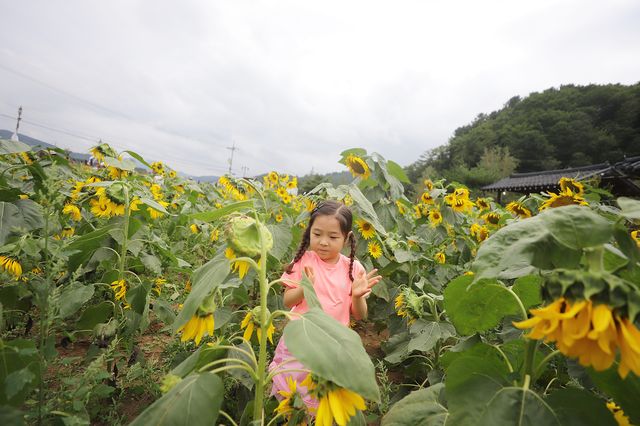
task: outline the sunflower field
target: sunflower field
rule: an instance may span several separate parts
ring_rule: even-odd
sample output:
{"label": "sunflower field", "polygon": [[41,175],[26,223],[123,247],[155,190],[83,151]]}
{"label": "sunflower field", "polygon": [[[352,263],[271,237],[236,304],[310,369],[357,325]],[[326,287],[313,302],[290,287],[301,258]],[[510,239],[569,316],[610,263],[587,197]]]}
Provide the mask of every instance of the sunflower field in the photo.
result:
{"label": "sunflower field", "polygon": [[[267,425],[285,424],[480,425],[640,425],[640,200],[613,197],[594,182],[576,182],[570,175],[560,181],[558,193],[533,194],[501,206],[489,198],[479,198],[457,183],[425,179],[420,194],[407,196],[408,181],[400,165],[359,148],[342,152],[340,162],[354,175],[349,185],[322,184],[302,195],[296,177],[271,172],[259,180],[222,177],[213,185],[184,179],[162,162],[149,163],[134,151],[116,152],[105,143],[90,150],[100,164],[98,168],[70,162],[62,149],[35,150],[19,142],[0,140],[0,417],[2,424]],[[283,307],[280,279],[284,265],[291,261],[313,208],[324,199],[340,200],[354,211],[358,258],[368,271],[377,268],[383,278],[368,300],[369,318],[345,327],[323,312],[308,278],[301,282],[310,311],[300,317]],[[270,393],[272,374],[266,370],[281,335],[308,375],[275,398]],[[304,386],[320,403],[309,413],[298,391]]]}

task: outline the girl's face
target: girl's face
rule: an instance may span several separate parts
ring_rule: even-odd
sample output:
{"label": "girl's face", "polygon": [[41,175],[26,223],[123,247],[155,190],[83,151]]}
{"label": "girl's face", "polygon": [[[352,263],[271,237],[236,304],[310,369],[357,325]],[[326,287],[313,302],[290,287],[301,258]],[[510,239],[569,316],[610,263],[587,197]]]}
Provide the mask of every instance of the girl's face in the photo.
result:
{"label": "girl's face", "polygon": [[337,263],[340,253],[346,241],[345,235],[342,232],[338,219],[335,216],[321,215],[316,217],[310,231],[310,249],[318,254],[321,259],[328,263]]}

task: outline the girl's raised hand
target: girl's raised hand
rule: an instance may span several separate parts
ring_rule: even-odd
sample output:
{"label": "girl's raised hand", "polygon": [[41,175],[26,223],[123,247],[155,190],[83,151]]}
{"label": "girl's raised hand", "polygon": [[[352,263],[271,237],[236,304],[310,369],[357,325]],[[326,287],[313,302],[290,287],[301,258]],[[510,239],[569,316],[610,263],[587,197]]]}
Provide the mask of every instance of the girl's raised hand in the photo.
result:
{"label": "girl's raised hand", "polygon": [[367,297],[371,292],[371,288],[377,284],[382,278],[380,275],[374,275],[377,271],[377,269],[373,269],[372,271],[367,274],[365,271],[361,271],[355,278],[352,284],[352,297]]}

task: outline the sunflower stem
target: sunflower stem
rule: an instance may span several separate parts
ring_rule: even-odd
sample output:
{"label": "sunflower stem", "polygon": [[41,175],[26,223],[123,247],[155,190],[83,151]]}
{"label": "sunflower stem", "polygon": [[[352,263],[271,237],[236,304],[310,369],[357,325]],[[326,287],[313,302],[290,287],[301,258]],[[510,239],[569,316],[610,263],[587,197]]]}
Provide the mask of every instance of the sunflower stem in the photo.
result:
{"label": "sunflower stem", "polygon": [[555,350],[550,353],[540,362],[536,368],[534,378],[539,376],[546,365],[553,357],[561,353],[560,352],[559,350]]}
{"label": "sunflower stem", "polygon": [[604,258],[604,246],[598,246],[590,249],[586,249],[586,258],[588,265],[588,271],[593,272],[599,273],[604,272],[603,258]]}
{"label": "sunflower stem", "polygon": [[523,375],[524,379],[523,386],[525,386],[525,384],[528,389],[528,384],[533,374],[533,364],[535,352],[537,348],[538,344],[537,340],[530,339],[527,343],[526,351],[525,353],[524,370]]}
{"label": "sunflower stem", "polygon": [[[265,243],[261,233],[260,232],[261,255],[258,271],[259,273],[260,295],[260,322],[261,326],[258,332],[262,334],[259,340],[259,353],[257,371],[257,381],[255,390],[254,407],[254,411],[253,415],[254,421],[259,421],[261,425],[263,421],[263,407],[266,367],[266,351],[268,322],[267,311],[267,299],[269,286],[266,276],[266,271],[267,251]],[[258,220],[256,213],[256,221]]]}

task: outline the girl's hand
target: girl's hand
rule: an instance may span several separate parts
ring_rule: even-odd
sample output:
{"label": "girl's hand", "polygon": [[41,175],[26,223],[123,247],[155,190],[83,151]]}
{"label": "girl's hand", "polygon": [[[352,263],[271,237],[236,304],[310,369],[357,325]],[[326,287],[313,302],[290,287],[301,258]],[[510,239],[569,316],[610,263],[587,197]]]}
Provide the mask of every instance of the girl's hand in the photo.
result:
{"label": "girl's hand", "polygon": [[378,269],[374,269],[367,274],[363,270],[357,275],[352,283],[352,297],[367,297],[371,292],[371,288],[377,284],[382,278],[379,274],[374,276]]}
{"label": "girl's hand", "polygon": [[309,266],[305,266],[304,268],[304,272],[311,282],[313,286],[315,278],[313,267]]}

